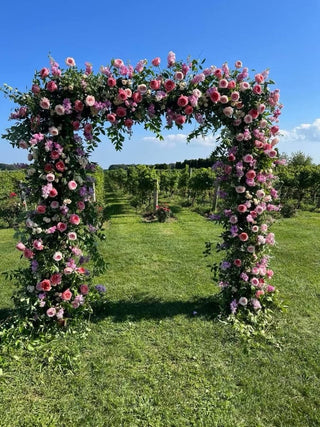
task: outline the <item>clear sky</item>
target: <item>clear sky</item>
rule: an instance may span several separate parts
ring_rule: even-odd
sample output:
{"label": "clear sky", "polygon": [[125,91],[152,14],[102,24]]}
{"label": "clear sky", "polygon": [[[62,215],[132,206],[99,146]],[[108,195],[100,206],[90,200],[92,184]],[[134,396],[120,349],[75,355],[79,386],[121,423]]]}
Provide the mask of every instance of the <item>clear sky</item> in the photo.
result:
{"label": "clear sky", "polygon": [[[220,65],[226,61],[233,69],[234,62],[239,59],[251,70],[261,71],[270,67],[270,77],[274,80],[281,93],[281,101],[284,105],[280,123],[283,134],[279,147],[281,152],[291,153],[300,150],[312,156],[316,163],[320,163],[320,24],[320,0],[297,2],[276,0],[260,1],[213,0],[191,1],[153,0],[117,1],[102,0],[88,1],[81,0],[27,1],[23,0],[6,1],[1,4],[0,47],[1,53],[0,84],[6,83],[23,91],[30,88],[34,72],[48,65],[49,53],[62,66],[67,56],[75,57],[77,65],[83,66],[86,61],[91,62],[97,72],[101,65],[107,65],[112,58],[120,58],[133,64],[144,58],[150,60],[159,55],[165,63],[169,50],[175,51],[177,59],[195,58],[206,59],[206,65]],[[91,158],[105,168],[114,163],[156,163],[181,161],[192,158],[208,157],[214,148],[214,138],[209,135],[207,139],[185,144],[186,130],[182,132],[174,128],[164,133],[165,142],[156,141],[142,127],[134,128],[134,136],[125,143],[122,152],[116,152],[110,142],[105,138]],[[0,163],[26,162],[26,150],[13,150],[7,141],[0,139]],[[10,124],[8,117],[13,105],[0,94],[0,135]]]}

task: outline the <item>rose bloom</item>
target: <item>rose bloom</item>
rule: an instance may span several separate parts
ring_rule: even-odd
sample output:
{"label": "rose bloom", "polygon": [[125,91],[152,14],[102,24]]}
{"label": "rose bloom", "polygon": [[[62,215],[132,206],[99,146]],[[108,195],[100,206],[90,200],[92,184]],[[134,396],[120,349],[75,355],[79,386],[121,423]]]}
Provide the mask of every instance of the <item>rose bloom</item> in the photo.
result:
{"label": "rose bloom", "polygon": [[76,181],[72,180],[68,182],[68,188],[71,190],[75,190],[77,188],[77,184]]}
{"label": "rose bloom", "polygon": [[186,117],[181,115],[178,115],[175,120],[175,123],[178,125],[183,125],[185,123],[186,119]]}
{"label": "rose bloom", "polygon": [[137,91],[138,92],[134,92],[132,96],[134,102],[139,103],[142,101],[142,95],[141,93]]}
{"label": "rose bloom", "polygon": [[150,81],[150,88],[153,90],[159,90],[161,86],[161,81],[159,80],[154,80],[156,79]]}
{"label": "rose bloom", "polygon": [[57,260],[57,262],[62,260],[63,256],[61,252],[59,251],[58,251],[54,253],[53,258],[56,262]]}
{"label": "rose bloom", "polygon": [[259,84],[263,83],[264,82],[264,78],[262,74],[258,73],[260,74],[256,74],[255,77],[255,81]]}
{"label": "rose bloom", "polygon": [[52,188],[49,192],[49,197],[53,198],[57,196],[58,195],[58,191],[54,188]]}
{"label": "rose bloom", "polygon": [[72,291],[71,293],[70,289],[66,289],[61,295],[61,299],[65,301],[69,301],[72,297]]}
{"label": "rose bloom", "polygon": [[71,57],[67,57],[65,61],[66,65],[71,66],[69,67],[74,67],[76,65],[75,60]]}
{"label": "rose bloom", "polygon": [[243,231],[240,235],[239,233],[239,239],[243,242],[247,241],[249,238],[248,234],[244,232]]}
{"label": "rose bloom", "polygon": [[244,193],[246,191],[246,187],[244,186],[236,186],[235,189],[238,194]]}
{"label": "rose bloom", "polygon": [[93,106],[94,106],[95,102],[95,97],[91,95],[89,95],[86,97],[85,104],[90,107]]}
{"label": "rose bloom", "polygon": [[57,209],[59,206],[59,202],[57,201],[53,201],[50,203],[50,207],[53,209]]}
{"label": "rose bloom", "polygon": [[61,116],[65,114],[65,109],[63,105],[58,104],[58,105],[55,106],[55,112],[56,114]]}
{"label": "rose bloom", "polygon": [[44,97],[40,100],[40,107],[43,109],[50,109],[50,102],[48,98]]}
{"label": "rose bloom", "polygon": [[235,91],[231,93],[231,100],[234,101],[234,102],[239,100],[240,99],[240,95],[239,92]]}
{"label": "rose bloom", "polygon": [[[234,110],[233,108],[229,106],[230,107],[226,107],[223,109],[223,113],[228,117],[232,117],[233,112]],[[221,96],[220,100],[221,102],[221,98],[222,98]]]}
{"label": "rose bloom", "polygon": [[220,93],[217,91],[212,91],[210,94],[210,98],[212,102],[217,103],[220,99]]}
{"label": "rose bloom", "polygon": [[56,314],[56,309],[54,307],[50,307],[52,308],[47,309],[46,313],[48,317],[54,317]]}
{"label": "rose bloom", "polygon": [[89,290],[89,289],[88,285],[84,284],[83,283],[80,287],[80,290],[81,294],[85,295],[88,294]]}
{"label": "rose bloom", "polygon": [[60,160],[61,161],[58,161],[55,165],[57,171],[60,172],[64,172],[65,168],[65,166],[64,162]]}
{"label": "rose bloom", "polygon": [[69,275],[73,273],[73,268],[69,267],[65,267],[67,268],[64,268],[64,273],[65,275]]}
{"label": "rose bloom", "polygon": [[122,107],[118,107],[116,110],[116,115],[119,117],[124,117],[126,116],[126,112],[127,112],[126,108]]}
{"label": "rose bloom", "polygon": [[50,173],[46,175],[46,178],[48,182],[53,182],[55,179],[55,175],[52,173]]}
{"label": "rose bloom", "polygon": [[115,123],[116,122],[116,118],[115,114],[110,113],[106,115],[107,120],[111,123]]}
{"label": "rose bloom", "polygon": [[46,87],[49,92],[53,92],[57,90],[58,88],[57,84],[53,81],[49,81],[46,85]]}
{"label": "rose bloom", "polygon": [[126,127],[130,129],[133,125],[133,120],[129,118],[127,118],[124,123]]}
{"label": "rose bloom", "polygon": [[107,83],[109,87],[114,87],[116,85],[116,81],[113,77],[109,77],[107,80]]}
{"label": "rose bloom", "polygon": [[34,240],[33,243],[34,250],[35,249],[40,251],[44,249],[43,243],[41,239],[37,240]]}
{"label": "rose bloom", "polygon": [[74,232],[69,232],[68,235],[68,239],[73,241],[77,239],[77,234]]}
{"label": "rose bloom", "polygon": [[48,68],[42,68],[40,71],[40,76],[43,80],[44,79],[50,74],[50,72]]}
{"label": "rose bloom", "polygon": [[275,287],[271,285],[268,285],[266,289],[268,293],[269,292],[270,293],[275,291]]}
{"label": "rose bloom", "polygon": [[50,164],[48,163],[44,166],[44,170],[47,174],[48,173],[52,172],[53,168],[54,167]]}
{"label": "rose bloom", "polygon": [[50,281],[53,286],[55,286],[61,283],[62,279],[62,275],[59,273],[55,273],[50,277]]}
{"label": "rose bloom", "polygon": [[238,59],[235,63],[235,68],[241,68],[242,66],[242,62],[239,60]]}
{"label": "rose bloom", "polygon": [[84,105],[82,101],[78,100],[76,100],[74,104],[74,108],[76,112],[82,112],[84,107]]}
{"label": "rose bloom", "polygon": [[50,135],[55,136],[57,136],[59,133],[58,129],[55,127],[53,126],[49,128],[49,131]]}
{"label": "rose bloom", "polygon": [[229,220],[231,224],[236,224],[238,221],[238,217],[236,215],[232,215]]}
{"label": "rose bloom", "polygon": [[138,92],[140,92],[142,94],[146,93],[147,89],[147,86],[144,84],[139,84],[137,88]]}
{"label": "rose bloom", "polygon": [[187,105],[184,110],[185,114],[188,115],[192,114],[193,112],[193,107],[191,105]]}
{"label": "rose bloom", "polygon": [[124,64],[124,62],[120,59],[114,59],[113,63],[114,67],[119,68],[123,66]]}
{"label": "rose bloom", "polygon": [[59,159],[60,155],[58,151],[57,150],[53,150],[50,154],[51,159],[55,160]]}
{"label": "rose bloom", "polygon": [[57,227],[58,231],[63,232],[67,229],[67,224],[60,222],[58,222]]}
{"label": "rose bloom", "polygon": [[160,65],[161,60],[160,57],[157,57],[155,58],[151,61],[153,66],[157,66],[156,67]]}
{"label": "rose bloom", "polygon": [[24,257],[28,259],[32,259],[34,256],[34,255],[33,251],[27,248],[24,251]]}
{"label": "rose bloom", "polygon": [[73,214],[71,216],[70,214],[69,222],[74,225],[78,225],[80,222],[80,217],[78,215],[74,214]]}
{"label": "rose bloom", "polygon": [[164,84],[165,90],[168,92],[172,91],[175,87],[176,86],[174,81],[170,80],[166,80]]}
{"label": "rose bloom", "polygon": [[255,251],[255,247],[251,245],[247,247],[247,252],[252,253],[256,252]]}
{"label": "rose bloom", "polygon": [[24,251],[26,249],[25,245],[21,242],[20,242],[16,245],[16,249],[18,249],[20,251]]}
{"label": "rose bloom", "polygon": [[253,170],[249,170],[246,174],[246,178],[250,179],[254,179],[256,176],[256,172]]}
{"label": "rose bloom", "polygon": [[183,107],[187,106],[187,105],[189,101],[187,96],[182,95],[178,98],[177,102],[178,106]]}
{"label": "rose bloom", "polygon": [[77,204],[78,209],[81,211],[85,209],[85,203],[82,201],[78,201]]}
{"label": "rose bloom", "polygon": [[245,306],[246,306],[248,302],[247,298],[243,297],[241,297],[238,302],[240,305]]}
{"label": "rose bloom", "polygon": [[51,283],[49,279],[45,279],[43,280],[39,283],[41,290],[46,291],[50,291],[51,289]]}
{"label": "rose bloom", "polygon": [[44,214],[46,211],[46,206],[42,205],[38,205],[36,209],[36,212],[40,214]]}
{"label": "rose bloom", "polygon": [[220,102],[223,104],[227,104],[229,100],[228,97],[229,96],[223,95],[220,97]]}
{"label": "rose bloom", "polygon": [[237,208],[238,212],[243,213],[247,211],[247,206],[243,204],[239,204]]}
{"label": "rose bloom", "polygon": [[242,261],[239,259],[235,259],[233,262],[236,267],[240,267],[242,265]]}
{"label": "rose bloom", "polygon": [[252,231],[256,233],[259,231],[259,227],[257,225],[253,225],[255,226],[252,226]]}
{"label": "rose bloom", "polygon": [[245,154],[247,155],[243,156],[243,161],[247,163],[251,163],[253,160],[253,156],[250,154]]}

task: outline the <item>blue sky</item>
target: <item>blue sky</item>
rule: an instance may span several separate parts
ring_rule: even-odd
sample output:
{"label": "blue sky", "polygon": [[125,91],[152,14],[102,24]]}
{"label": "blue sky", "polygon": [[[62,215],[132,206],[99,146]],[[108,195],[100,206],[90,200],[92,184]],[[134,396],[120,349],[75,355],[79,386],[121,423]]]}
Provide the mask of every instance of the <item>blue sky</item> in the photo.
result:
{"label": "blue sky", "polygon": [[[320,41],[320,0],[296,2],[270,0],[266,2],[248,0],[244,2],[234,0],[173,1],[111,1],[56,0],[52,2],[18,0],[14,2],[5,1],[1,8],[0,45],[1,57],[0,84],[6,83],[23,91],[30,88],[34,71],[48,65],[49,53],[63,66],[66,56],[73,56],[79,66],[88,61],[92,63],[96,72],[101,65],[107,65],[111,59],[118,57],[133,63],[145,58],[150,61],[157,55],[165,62],[168,51],[174,51],[178,59],[185,59],[189,56],[199,59],[206,59],[206,64],[219,66],[226,61],[232,68],[235,61],[241,59],[244,65],[258,72],[270,67],[270,75],[280,90],[284,109],[279,123],[283,133],[279,147],[281,152],[291,153],[301,150],[312,156],[315,162],[320,163],[320,96],[319,81],[320,59],[319,51]],[[185,143],[186,130],[182,132],[174,129],[164,132],[165,142],[158,142],[140,127],[135,129],[131,139],[126,141],[122,152],[116,152],[110,142],[105,138],[91,158],[105,168],[114,163],[151,163],[171,162],[209,156],[216,144],[211,134],[204,140]],[[0,140],[0,163],[26,162],[25,150],[13,150],[6,140]],[[7,119],[14,105],[0,95],[0,135],[11,124]]]}

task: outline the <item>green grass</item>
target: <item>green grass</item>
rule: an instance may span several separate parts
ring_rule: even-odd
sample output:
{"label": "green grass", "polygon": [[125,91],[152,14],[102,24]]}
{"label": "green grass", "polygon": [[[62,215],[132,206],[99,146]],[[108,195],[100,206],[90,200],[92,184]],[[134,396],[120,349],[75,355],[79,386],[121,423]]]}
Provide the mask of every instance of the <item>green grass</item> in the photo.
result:
{"label": "green grass", "polygon": [[[267,426],[320,426],[320,412],[319,318],[320,304],[320,214],[302,213],[295,218],[281,220],[273,227],[278,243],[273,252],[272,266],[276,272],[275,281],[288,308],[287,312],[276,314],[278,328],[273,332],[279,345],[268,345],[249,349],[235,334],[231,326],[218,321],[215,317],[216,309],[210,296],[217,291],[202,255],[205,240],[217,240],[220,229],[194,212],[174,206],[177,220],[169,223],[143,223],[138,215],[126,205],[124,200],[114,198],[108,208],[112,220],[106,225],[106,241],[102,246],[103,255],[110,264],[108,272],[95,281],[107,285],[109,304],[92,319],[91,331],[86,339],[76,334],[56,339],[52,345],[64,364],[59,370],[59,362],[43,363],[43,352],[14,352],[2,358],[3,374],[0,378],[0,426],[7,426],[210,426]],[[0,230],[1,269],[14,268],[18,259],[11,230]],[[3,316],[10,305],[9,298],[13,290],[13,284],[4,283],[2,278],[0,289],[0,307]],[[70,360],[71,369],[65,369],[64,351],[71,355],[81,353],[77,361]]]}

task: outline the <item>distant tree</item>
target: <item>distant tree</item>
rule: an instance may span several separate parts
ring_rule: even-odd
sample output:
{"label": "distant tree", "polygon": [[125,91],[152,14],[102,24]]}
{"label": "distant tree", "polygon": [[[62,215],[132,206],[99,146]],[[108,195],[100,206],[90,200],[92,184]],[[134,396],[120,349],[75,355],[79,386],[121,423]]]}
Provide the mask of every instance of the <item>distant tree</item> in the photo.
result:
{"label": "distant tree", "polygon": [[299,151],[294,153],[289,157],[288,164],[288,165],[293,166],[312,166],[313,164],[313,160],[311,156],[307,155],[301,151]]}

